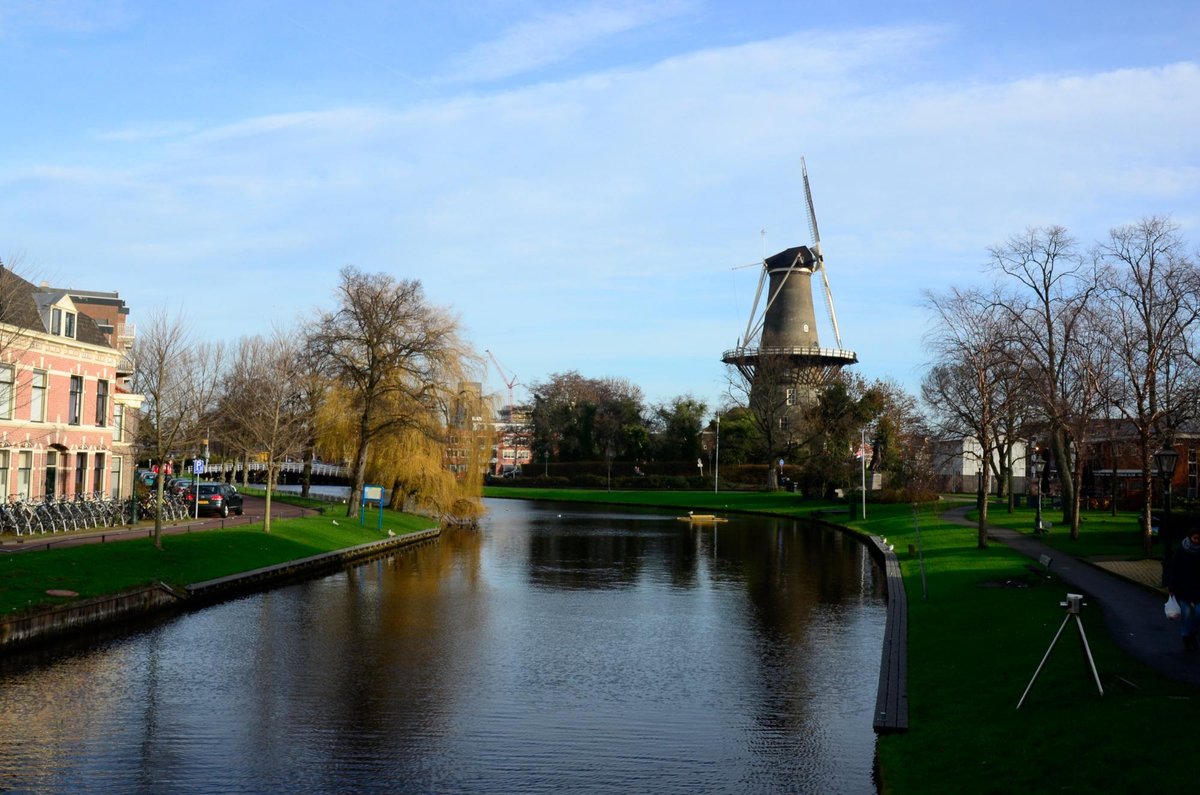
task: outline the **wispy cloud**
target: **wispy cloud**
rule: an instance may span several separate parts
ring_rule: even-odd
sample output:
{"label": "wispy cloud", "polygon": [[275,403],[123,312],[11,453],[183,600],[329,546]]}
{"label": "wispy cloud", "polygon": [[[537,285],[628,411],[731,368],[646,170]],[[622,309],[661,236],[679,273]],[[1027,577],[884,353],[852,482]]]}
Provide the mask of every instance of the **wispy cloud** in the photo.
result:
{"label": "wispy cloud", "polygon": [[10,0],[0,5],[0,39],[21,35],[29,31],[50,31],[60,33],[85,34],[122,27],[136,17],[125,0]]}
{"label": "wispy cloud", "polygon": [[509,27],[496,39],[477,45],[453,60],[443,80],[454,82],[485,82],[501,80],[533,71],[567,60],[581,53],[601,47],[616,37],[685,13],[695,5],[687,0],[667,0],[663,2],[596,3],[548,14],[542,14]]}

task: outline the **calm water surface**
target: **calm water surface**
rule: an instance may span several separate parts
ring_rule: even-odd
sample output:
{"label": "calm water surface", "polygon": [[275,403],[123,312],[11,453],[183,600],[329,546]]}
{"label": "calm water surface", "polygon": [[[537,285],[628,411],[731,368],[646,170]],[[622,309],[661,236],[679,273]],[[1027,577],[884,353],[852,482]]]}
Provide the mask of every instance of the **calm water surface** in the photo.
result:
{"label": "calm water surface", "polygon": [[79,649],[9,659],[0,669],[0,791],[150,793],[673,793],[874,792],[872,717],[885,613],[879,578],[864,548],[839,534],[787,521],[736,518],[728,524],[695,528],[670,516],[495,500],[480,531],[448,530],[439,541],[325,578],[226,603]]}

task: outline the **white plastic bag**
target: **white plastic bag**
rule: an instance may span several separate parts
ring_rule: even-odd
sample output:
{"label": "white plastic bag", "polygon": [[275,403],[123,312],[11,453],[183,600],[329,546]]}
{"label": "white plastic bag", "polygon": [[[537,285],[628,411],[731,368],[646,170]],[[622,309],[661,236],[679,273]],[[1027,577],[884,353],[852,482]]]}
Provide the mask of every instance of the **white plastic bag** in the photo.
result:
{"label": "white plastic bag", "polygon": [[1171,620],[1179,619],[1181,615],[1181,609],[1175,597],[1172,594],[1168,599],[1164,606],[1164,611],[1167,618]]}

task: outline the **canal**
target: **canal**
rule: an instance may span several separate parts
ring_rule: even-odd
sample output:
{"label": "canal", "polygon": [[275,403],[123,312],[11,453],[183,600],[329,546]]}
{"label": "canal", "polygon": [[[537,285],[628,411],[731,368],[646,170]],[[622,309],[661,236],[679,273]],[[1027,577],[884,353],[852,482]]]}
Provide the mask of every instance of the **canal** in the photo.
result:
{"label": "canal", "polygon": [[74,648],[13,657],[0,664],[0,792],[237,793],[671,793],[874,792],[872,719],[885,615],[881,578],[864,547],[841,533],[788,520],[736,517],[726,524],[698,526],[650,512],[498,500],[478,530],[450,530],[431,543],[327,577],[243,598]]}

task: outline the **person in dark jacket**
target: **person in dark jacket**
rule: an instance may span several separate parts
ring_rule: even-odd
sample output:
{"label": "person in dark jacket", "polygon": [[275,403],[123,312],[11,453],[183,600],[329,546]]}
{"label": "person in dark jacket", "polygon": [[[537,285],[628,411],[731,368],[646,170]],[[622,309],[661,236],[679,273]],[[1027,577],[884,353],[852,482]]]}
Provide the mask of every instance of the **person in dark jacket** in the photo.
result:
{"label": "person in dark jacket", "polygon": [[1168,585],[1169,593],[1175,597],[1181,607],[1180,631],[1186,651],[1198,648],[1198,633],[1200,633],[1200,528],[1192,528],[1173,554],[1170,570]]}

